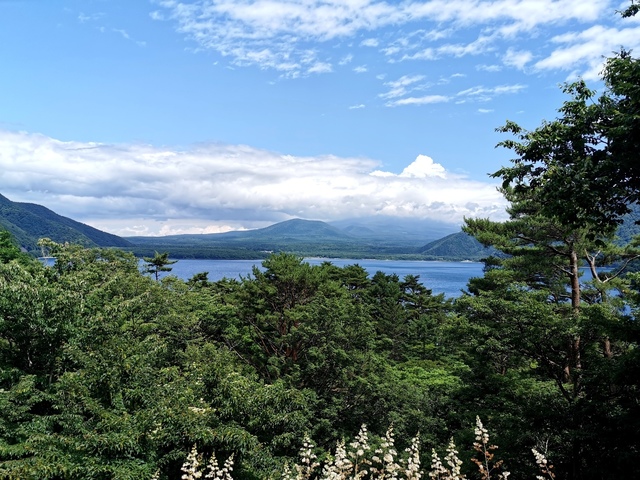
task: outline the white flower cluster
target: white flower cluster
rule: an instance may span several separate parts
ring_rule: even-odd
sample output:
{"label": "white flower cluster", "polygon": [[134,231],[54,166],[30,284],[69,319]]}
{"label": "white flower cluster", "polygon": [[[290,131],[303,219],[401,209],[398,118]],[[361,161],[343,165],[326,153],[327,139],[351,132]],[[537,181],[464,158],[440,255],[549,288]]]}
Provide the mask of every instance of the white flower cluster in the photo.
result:
{"label": "white flower cluster", "polygon": [[458,457],[458,452],[452,437],[447,447],[447,454],[445,458],[448,468],[443,465],[435,449],[432,449],[432,458],[431,471],[428,473],[430,478],[438,480],[461,480],[465,478],[461,473],[461,468],[462,462]]}
{"label": "white flower cluster", "polygon": [[541,453],[534,448],[532,451],[537,465],[543,475],[536,476],[536,479],[539,480],[551,479],[551,480],[555,479],[555,475],[552,470],[553,466],[549,463],[544,454]]}
{"label": "white flower cluster", "polygon": [[[335,455],[326,462],[318,476],[314,476],[314,468],[319,465],[315,462],[311,463],[309,459],[316,456],[311,457],[310,446],[308,439],[304,442],[301,452],[301,465],[295,465],[296,476],[293,476],[290,468],[287,466],[282,476],[282,480],[308,480],[312,478],[320,480],[356,480],[360,479],[383,480],[418,480],[423,476],[420,469],[419,440],[417,436],[413,439],[410,447],[406,449],[408,455],[406,459],[397,459],[392,427],[390,427],[380,445],[369,459],[368,453],[372,450],[369,444],[366,425],[363,425],[355,439],[347,446],[344,440],[337,442]],[[306,468],[311,464],[313,468]]]}
{"label": "white flower cluster", "polygon": [[[315,446],[306,434],[300,453],[300,461],[292,469],[286,464],[281,475],[281,480],[420,480],[424,474],[421,470],[419,435],[413,438],[411,444],[405,451],[405,458],[399,458],[396,450],[392,426],[388,429],[378,448],[372,451],[369,441],[366,424],[362,426],[356,438],[347,445],[344,440],[338,441],[334,456],[330,456],[319,472],[320,465],[314,452]],[[502,469],[502,461],[494,461],[494,451],[498,446],[490,445],[488,431],[483,425],[479,417],[476,418],[474,449],[480,454],[481,459],[471,459],[477,466],[482,480],[506,480],[510,473]],[[220,469],[214,452],[205,468],[201,469],[202,459],[194,445],[182,466],[182,480],[194,480],[202,478],[224,480],[232,480],[233,462],[232,454]],[[443,463],[434,448],[428,478],[435,480],[463,480],[467,478],[461,473],[462,462],[459,458],[453,437],[448,444]],[[542,475],[537,476],[537,480],[554,480],[553,467],[543,454],[532,448],[536,463]],[[158,470],[150,480],[157,480],[161,477]]]}
{"label": "white flower cluster", "polygon": [[[211,456],[205,470],[201,471],[199,468],[202,463],[195,444],[183,465],[181,469],[183,473],[181,480],[195,480],[201,478],[204,472],[204,478],[224,480],[232,480],[233,462],[233,454],[226,460],[222,468],[220,468],[214,452]],[[159,477],[155,475],[154,479]]]}

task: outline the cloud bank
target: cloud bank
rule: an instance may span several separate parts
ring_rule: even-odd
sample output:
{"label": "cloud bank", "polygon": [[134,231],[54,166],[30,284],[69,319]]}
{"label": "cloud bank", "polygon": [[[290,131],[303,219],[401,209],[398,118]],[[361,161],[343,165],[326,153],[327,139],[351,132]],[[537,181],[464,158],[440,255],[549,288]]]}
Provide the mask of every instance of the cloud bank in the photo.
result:
{"label": "cloud bank", "polygon": [[330,220],[378,215],[425,218],[460,224],[462,216],[504,218],[504,202],[495,185],[471,180],[450,172],[426,155],[420,155],[399,174],[382,170],[378,162],[364,158],[343,158],[334,156],[300,157],[276,153],[242,145],[205,144],[179,149],[136,144],[118,145],[60,141],[40,134],[0,131],[0,193],[14,201],[38,203],[60,214],[119,235],[164,235],[182,233],[214,233],[238,229],[255,228],[292,218]]}

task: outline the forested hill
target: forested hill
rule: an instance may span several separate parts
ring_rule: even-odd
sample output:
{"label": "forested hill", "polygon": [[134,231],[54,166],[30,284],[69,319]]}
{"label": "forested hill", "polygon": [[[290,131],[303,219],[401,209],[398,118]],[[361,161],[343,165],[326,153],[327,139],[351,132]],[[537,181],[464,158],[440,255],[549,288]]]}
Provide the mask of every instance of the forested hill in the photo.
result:
{"label": "forested hill", "polygon": [[[260,229],[213,234],[198,234],[157,237],[127,237],[136,246],[131,249],[138,255],[150,256],[154,251],[169,251],[174,258],[223,258],[227,255],[237,258],[260,258],[271,252],[285,251],[303,256],[318,256],[352,258],[408,258],[426,260],[479,260],[483,254],[483,247],[470,237],[463,241],[454,235],[439,240],[439,248],[425,251],[424,243],[429,239],[440,238],[441,226],[434,234],[418,220],[411,230],[405,221],[399,220],[394,229],[393,219],[387,219],[384,229],[365,227],[348,223],[342,228],[325,222],[300,219],[292,219]],[[459,227],[449,224],[449,232]]]}
{"label": "forested hill", "polygon": [[59,243],[67,242],[80,244],[89,247],[128,247],[132,244],[123,238],[110,234],[63,216],[59,215],[45,207],[37,204],[14,202],[0,194],[0,226],[9,231],[24,250],[31,252],[38,252],[37,242],[40,238],[47,237]]}
{"label": "forested hill", "polygon": [[[440,238],[444,231],[455,231],[456,225],[443,225],[417,220],[412,223],[399,219],[387,218],[365,224],[350,221],[337,224],[301,219],[292,219],[260,229],[213,234],[192,234],[157,237],[130,237],[126,239],[99,230],[58,214],[43,206],[29,203],[14,202],[0,194],[0,229],[8,230],[24,250],[34,253],[39,252],[37,241],[45,237],[59,243],[66,242],[80,244],[86,247],[117,247],[131,251],[138,256],[152,256],[155,251],[169,251],[174,258],[224,258],[231,259],[246,258],[255,259],[264,258],[271,252],[285,251],[303,256],[317,256],[355,258],[407,258],[427,260],[479,260],[482,256],[482,247],[471,238],[460,238],[461,233]],[[437,238],[437,242],[423,246],[425,242]]]}
{"label": "forested hill", "polygon": [[438,240],[429,243],[420,248],[419,252],[425,255],[431,255],[446,258],[453,257],[482,258],[496,252],[492,249],[485,247],[473,237],[463,232],[459,232],[447,236]]}

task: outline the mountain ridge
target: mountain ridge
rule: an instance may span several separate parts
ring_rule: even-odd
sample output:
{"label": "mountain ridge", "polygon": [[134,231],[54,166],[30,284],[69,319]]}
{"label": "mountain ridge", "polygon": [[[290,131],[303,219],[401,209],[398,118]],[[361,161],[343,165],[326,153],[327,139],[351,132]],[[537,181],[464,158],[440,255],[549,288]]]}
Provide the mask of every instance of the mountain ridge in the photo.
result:
{"label": "mountain ridge", "polygon": [[408,234],[406,224],[394,234],[391,221],[386,218],[383,230],[377,231],[362,224],[344,222],[344,228],[340,228],[333,222],[324,222],[316,220],[291,219],[259,229],[211,234],[187,234],[157,237],[132,236],[126,238],[147,256],[154,250],[170,251],[173,256],[183,255],[187,246],[201,255],[214,255],[213,248],[243,248],[243,254],[252,251],[262,254],[270,252],[285,251],[303,256],[318,256],[352,258],[400,258],[424,260],[463,260],[468,259],[479,260],[480,256],[469,255],[469,251],[478,252],[483,248],[479,243],[472,249],[467,245],[457,251],[455,245],[448,248],[441,247],[440,251],[420,252],[424,247],[428,232],[420,233],[420,223]]}
{"label": "mountain ridge", "polygon": [[157,237],[134,236],[122,238],[60,215],[41,205],[30,203],[13,202],[0,194],[0,226],[6,229],[16,238],[22,249],[36,255],[40,251],[36,244],[40,238],[47,237],[59,243],[69,242],[91,247],[114,247],[133,252],[136,256],[152,256],[155,251],[167,251],[175,258],[238,258],[257,259],[266,257],[271,252],[285,251],[303,256],[315,256],[331,258],[387,258],[429,260],[457,260],[482,258],[469,254],[480,250],[473,239],[462,239],[459,232],[425,243],[444,231],[455,229],[453,225],[423,220],[411,221],[389,217],[368,218],[328,222],[296,218],[276,223],[260,229],[212,234],[186,234]]}
{"label": "mountain ridge", "polygon": [[31,203],[15,202],[0,194],[0,225],[11,233],[24,251],[34,253],[38,251],[37,241],[41,238],[46,237],[59,243],[69,242],[81,244],[90,247],[132,247],[131,242],[119,237],[66,217],[62,216],[43,206]]}

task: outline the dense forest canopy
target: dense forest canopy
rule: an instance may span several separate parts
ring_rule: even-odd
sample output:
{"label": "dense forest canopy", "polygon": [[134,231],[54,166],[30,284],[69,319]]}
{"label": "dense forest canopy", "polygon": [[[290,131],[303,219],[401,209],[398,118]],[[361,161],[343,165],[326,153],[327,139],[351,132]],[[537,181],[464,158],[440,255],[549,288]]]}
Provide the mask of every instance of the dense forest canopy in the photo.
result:
{"label": "dense forest canopy", "polygon": [[[486,259],[484,277],[471,280],[466,293],[454,301],[434,294],[414,276],[400,277],[379,272],[370,277],[358,264],[340,268],[328,262],[313,267],[291,254],[273,254],[246,279],[210,282],[204,272],[187,281],[155,275],[170,263],[163,252],[147,259],[147,273],[140,272],[137,258],[127,252],[42,241],[58,261],[50,268],[21,254],[8,232],[0,232],[0,477],[12,479],[162,479],[197,478],[198,461],[216,454],[220,465],[233,454],[233,478],[348,478],[335,461],[350,441],[359,448],[367,441],[386,456],[405,456],[404,478],[417,478],[416,458],[432,458],[430,478],[507,478],[532,478],[605,479],[630,478],[640,462],[640,326],[640,274],[628,270],[640,254],[633,239],[623,244],[613,236],[615,224],[640,197],[640,171],[637,166],[640,61],[624,50],[606,62],[603,78],[608,88],[598,99],[581,81],[565,87],[570,99],[561,107],[559,118],[530,132],[509,121],[502,130],[516,136],[502,143],[517,155],[512,164],[496,173],[510,206],[506,223],[468,218],[464,229],[497,254]],[[307,463],[292,471],[301,446]],[[384,478],[371,464],[363,478]],[[315,460],[334,466],[310,472]],[[231,476],[230,463],[214,475]],[[633,3],[626,15],[637,13]]]}

